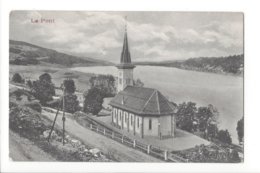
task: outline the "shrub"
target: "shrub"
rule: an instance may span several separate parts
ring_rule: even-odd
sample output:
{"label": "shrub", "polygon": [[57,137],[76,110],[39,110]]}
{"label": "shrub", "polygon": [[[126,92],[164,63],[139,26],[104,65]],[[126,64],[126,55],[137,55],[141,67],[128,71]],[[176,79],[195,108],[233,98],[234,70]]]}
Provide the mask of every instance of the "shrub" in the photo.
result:
{"label": "shrub", "polygon": [[19,73],[15,73],[12,78],[12,81],[16,83],[23,83],[24,81]]}
{"label": "shrub", "polygon": [[237,129],[238,138],[240,143],[243,142],[244,134],[244,117],[237,122],[237,126],[236,131]]}
{"label": "shrub", "polygon": [[217,139],[221,142],[222,142],[226,144],[231,144],[232,142],[231,136],[230,135],[228,131],[229,130],[221,130],[218,132]]}
{"label": "shrub", "polygon": [[35,139],[39,138],[42,133],[48,128],[45,123],[41,120],[40,115],[37,113],[32,111],[30,108],[26,107],[22,107],[15,105],[17,104],[11,104],[10,102],[9,107],[10,111],[9,112],[9,125],[10,129],[20,134],[21,135],[30,139]]}

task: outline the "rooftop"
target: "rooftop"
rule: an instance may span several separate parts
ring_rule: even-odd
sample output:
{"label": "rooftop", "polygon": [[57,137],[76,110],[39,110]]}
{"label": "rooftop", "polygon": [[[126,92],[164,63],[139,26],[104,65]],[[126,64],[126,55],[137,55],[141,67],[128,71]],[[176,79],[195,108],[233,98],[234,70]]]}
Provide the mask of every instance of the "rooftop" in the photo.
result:
{"label": "rooftop", "polygon": [[176,107],[167,100],[158,90],[150,88],[139,87],[131,86],[127,86],[124,90],[120,92],[110,101],[110,105],[116,107],[141,115],[153,115],[155,116],[166,115],[174,113],[176,109]]}

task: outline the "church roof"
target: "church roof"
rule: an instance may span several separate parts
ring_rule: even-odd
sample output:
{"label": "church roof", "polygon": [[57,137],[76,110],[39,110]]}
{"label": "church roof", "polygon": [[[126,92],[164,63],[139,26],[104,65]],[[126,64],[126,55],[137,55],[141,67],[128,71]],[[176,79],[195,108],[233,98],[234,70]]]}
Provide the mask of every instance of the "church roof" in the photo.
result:
{"label": "church roof", "polygon": [[158,90],[150,88],[139,87],[131,86],[127,86],[124,90],[120,92],[110,101],[110,105],[131,112],[135,113],[139,115],[154,115],[152,116],[168,115],[174,113],[175,113],[176,107],[167,100]]}

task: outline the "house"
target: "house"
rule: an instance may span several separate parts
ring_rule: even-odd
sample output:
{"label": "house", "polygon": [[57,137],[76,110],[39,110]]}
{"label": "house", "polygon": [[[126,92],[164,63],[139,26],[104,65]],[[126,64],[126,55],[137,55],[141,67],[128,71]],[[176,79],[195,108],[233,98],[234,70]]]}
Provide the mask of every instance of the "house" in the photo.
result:
{"label": "house", "polygon": [[143,138],[150,136],[151,137],[155,137],[159,139],[162,139],[174,136],[176,123],[175,122],[175,117],[176,107],[168,101],[166,97],[159,91],[155,89],[151,88],[139,87],[133,86],[133,70],[135,67],[131,62],[131,58],[129,49],[128,44],[127,31],[126,27],[124,38],[123,49],[121,55],[120,64],[117,65],[118,71],[118,75],[117,94],[110,102],[112,109],[111,113],[112,117],[112,123],[114,126],[133,134],[138,135]]}

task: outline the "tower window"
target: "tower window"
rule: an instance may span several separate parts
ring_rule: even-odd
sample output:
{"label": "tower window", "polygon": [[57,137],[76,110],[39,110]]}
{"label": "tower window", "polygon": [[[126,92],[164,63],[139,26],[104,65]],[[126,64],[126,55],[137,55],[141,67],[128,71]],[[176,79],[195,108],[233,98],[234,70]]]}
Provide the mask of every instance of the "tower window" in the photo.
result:
{"label": "tower window", "polygon": [[122,79],[120,78],[119,80],[119,84],[122,84]]}
{"label": "tower window", "polygon": [[152,121],[153,120],[149,119],[149,130],[153,129],[152,128]]}
{"label": "tower window", "polygon": [[139,118],[137,116],[137,126],[139,129]]}

